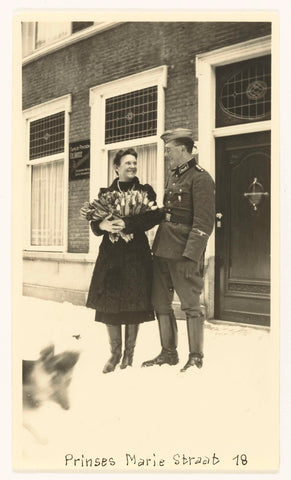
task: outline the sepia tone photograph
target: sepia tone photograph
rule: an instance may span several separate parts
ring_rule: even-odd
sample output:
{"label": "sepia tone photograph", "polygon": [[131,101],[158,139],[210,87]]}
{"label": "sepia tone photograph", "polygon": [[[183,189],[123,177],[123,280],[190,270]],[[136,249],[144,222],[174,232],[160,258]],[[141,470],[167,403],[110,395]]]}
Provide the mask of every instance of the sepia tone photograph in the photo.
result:
{"label": "sepia tone photograph", "polygon": [[271,12],[217,13],[141,13],[25,11],[14,15],[14,100],[13,203],[20,211],[14,224],[12,337],[13,345],[13,462],[15,471],[95,473],[223,473],[276,472],[279,468],[279,292],[278,60],[279,17]]}

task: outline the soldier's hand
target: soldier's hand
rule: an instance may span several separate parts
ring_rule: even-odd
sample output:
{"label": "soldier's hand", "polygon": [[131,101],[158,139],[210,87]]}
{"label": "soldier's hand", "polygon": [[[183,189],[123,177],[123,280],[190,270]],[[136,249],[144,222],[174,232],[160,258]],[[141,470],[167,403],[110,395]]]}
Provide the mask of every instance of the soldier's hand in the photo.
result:
{"label": "soldier's hand", "polygon": [[198,263],[195,261],[190,259],[190,258],[184,256],[182,257],[182,261],[181,263],[185,278],[188,279],[193,278],[198,267]]}

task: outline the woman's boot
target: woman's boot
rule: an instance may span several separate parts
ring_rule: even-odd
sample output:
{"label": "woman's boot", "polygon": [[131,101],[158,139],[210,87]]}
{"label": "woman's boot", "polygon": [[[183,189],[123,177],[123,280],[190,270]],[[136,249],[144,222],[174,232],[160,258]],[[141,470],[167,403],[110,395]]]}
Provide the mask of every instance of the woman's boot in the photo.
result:
{"label": "woman's boot", "polygon": [[139,324],[129,324],[125,326],[125,348],[121,365],[120,366],[121,369],[125,369],[128,366],[132,366],[134,350],[135,349],[136,341],[137,336],[139,328]]}
{"label": "woman's boot", "polygon": [[121,325],[107,325],[107,328],[111,353],[111,356],[105,365],[103,369],[103,373],[108,373],[114,371],[116,366],[119,362],[121,358],[122,337],[121,336]]}

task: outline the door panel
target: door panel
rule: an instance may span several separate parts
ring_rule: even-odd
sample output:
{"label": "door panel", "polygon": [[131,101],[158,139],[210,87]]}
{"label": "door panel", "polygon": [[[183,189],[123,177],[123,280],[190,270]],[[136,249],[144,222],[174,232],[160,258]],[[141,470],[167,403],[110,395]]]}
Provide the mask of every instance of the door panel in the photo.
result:
{"label": "door panel", "polygon": [[266,325],[270,324],[270,174],[270,132],[261,132],[217,139],[216,144],[216,185],[217,193],[216,246],[215,317],[226,320]]}

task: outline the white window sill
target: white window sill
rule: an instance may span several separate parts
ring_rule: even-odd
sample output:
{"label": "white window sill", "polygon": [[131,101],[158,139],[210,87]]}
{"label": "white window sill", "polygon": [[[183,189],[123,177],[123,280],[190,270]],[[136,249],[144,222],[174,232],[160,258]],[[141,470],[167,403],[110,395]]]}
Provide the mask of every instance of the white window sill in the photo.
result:
{"label": "white window sill", "polygon": [[96,254],[88,253],[89,254],[83,253],[71,253],[65,252],[67,253],[57,252],[51,252],[43,251],[45,252],[37,251],[33,251],[23,250],[23,260],[37,260],[54,261],[61,262],[66,263],[64,262],[73,263],[71,262],[80,263],[91,263],[96,261]]}

